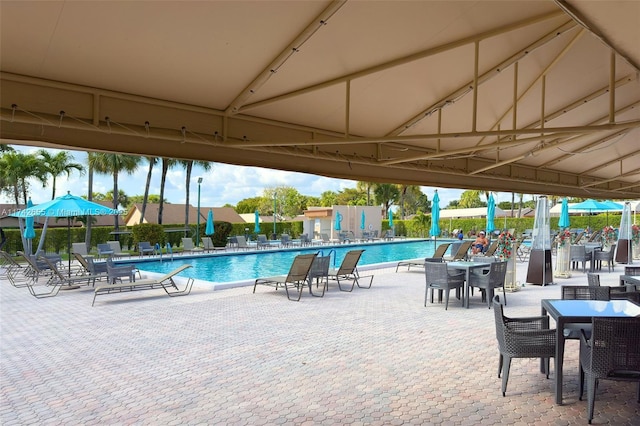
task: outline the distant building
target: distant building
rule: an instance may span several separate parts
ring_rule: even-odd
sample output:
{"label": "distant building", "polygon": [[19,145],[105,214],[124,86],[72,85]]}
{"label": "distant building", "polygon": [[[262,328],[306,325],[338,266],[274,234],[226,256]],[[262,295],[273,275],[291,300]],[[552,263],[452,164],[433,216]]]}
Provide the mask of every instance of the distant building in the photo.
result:
{"label": "distant building", "polygon": [[[319,238],[322,233],[326,234],[332,239],[338,239],[338,234],[342,231],[347,231],[354,237],[358,238],[362,237],[363,231],[370,232],[376,232],[381,235],[383,215],[383,209],[379,206],[353,206],[339,205],[341,206],[323,207],[312,207],[304,211],[303,226],[303,233],[310,237]],[[340,230],[336,229],[336,222],[340,217]],[[364,225],[362,222],[363,211],[365,220]]]}
{"label": "distant building", "polygon": [[[206,223],[208,212],[210,208],[213,212],[215,221],[223,221],[231,223],[241,223],[245,222],[239,214],[232,207],[204,207],[200,206],[200,224]],[[184,224],[185,218],[185,204],[169,204],[165,203],[163,206],[163,224]],[[140,219],[142,215],[142,203],[136,203],[130,207],[124,219],[126,226],[132,226],[140,223]],[[159,204],[155,203],[149,203],[146,207],[143,223],[147,223],[158,224],[158,218]],[[189,224],[196,224],[198,220],[198,208],[189,205]]]}

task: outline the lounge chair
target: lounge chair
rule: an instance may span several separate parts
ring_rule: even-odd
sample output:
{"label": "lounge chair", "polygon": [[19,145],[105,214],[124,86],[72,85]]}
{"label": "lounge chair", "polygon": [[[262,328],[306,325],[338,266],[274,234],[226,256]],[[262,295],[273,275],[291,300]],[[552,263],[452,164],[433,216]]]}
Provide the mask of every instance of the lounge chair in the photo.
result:
{"label": "lounge chair", "polygon": [[43,298],[56,296],[61,288],[64,286],[68,286],[73,288],[84,283],[88,285],[100,277],[89,275],[66,275],[57,268],[56,264],[46,257],[39,257],[37,260],[44,263],[48,266],[48,270],[51,272],[51,276],[45,285],[50,288],[49,292],[37,293],[34,288],[35,280],[31,284],[27,283],[28,290],[35,298]]}
{"label": "lounge chair", "polygon": [[443,259],[450,261],[465,260],[468,256],[468,252],[471,247],[473,243],[473,241],[463,241],[458,247],[456,253],[453,253],[452,256]]}
{"label": "lounge chair", "polygon": [[119,241],[108,241],[107,243],[111,248],[113,251],[112,257],[119,257],[130,256],[130,253],[124,252],[122,251],[121,246]]}
{"label": "lounge chair", "polygon": [[252,247],[248,245],[248,244],[244,236],[237,236],[235,237],[237,242],[236,248],[239,250],[248,250],[252,249]]}
{"label": "lounge chair", "polygon": [[[331,256],[329,255],[327,256],[316,256],[313,262],[310,270],[308,276],[309,289],[312,296],[323,297],[325,292],[328,288],[328,281],[330,264]],[[322,283],[322,294],[313,294],[313,282],[315,279],[316,288],[318,288],[320,283]]]}
{"label": "lounge chair", "polygon": [[[332,244],[332,242],[328,235],[329,234],[323,233],[320,234],[321,240],[321,244],[325,245],[326,244]],[[336,241],[337,243],[337,240]]]}
{"label": "lounge chair", "polygon": [[161,288],[171,297],[188,295],[193,287],[194,279],[189,277],[184,289],[180,290],[174,279],[179,273],[193,266],[189,264],[185,264],[161,277],[156,279],[148,279],[125,283],[96,287],[94,291],[94,296],[92,306],[94,306],[95,300],[98,295],[127,292],[152,289]]}
{"label": "lounge chair", "polygon": [[438,246],[434,254],[431,258],[422,258],[414,259],[398,262],[396,269],[396,273],[400,266],[407,266],[409,271],[412,266],[419,267],[424,267],[425,262],[429,260],[426,259],[432,259],[437,258],[442,259],[451,244],[452,243],[443,243]]}
{"label": "lounge chair", "polygon": [[142,257],[146,254],[150,255],[155,253],[155,250],[153,246],[151,246],[150,242],[139,242],[138,244],[138,248],[140,256]]}
{"label": "lounge chair", "polygon": [[291,237],[287,234],[282,234],[281,237],[281,241],[280,243],[281,247],[285,248],[294,246],[294,244],[290,238]]}
{"label": "lounge chair", "polygon": [[203,245],[202,250],[209,252],[216,249],[214,246],[212,241],[210,237],[203,237],[202,240]]}
{"label": "lounge chair", "polygon": [[199,247],[195,247],[192,238],[182,238],[183,253],[190,253],[201,252],[204,250],[203,249]]}
{"label": "lounge chair", "polygon": [[257,248],[260,249],[268,249],[272,247],[264,234],[259,234],[257,237]]}
{"label": "lounge chair", "polygon": [[105,243],[100,243],[102,244],[97,244],[98,258],[100,258],[103,256],[109,257],[113,255],[114,255],[114,251],[109,244]]}
{"label": "lounge chair", "polygon": [[72,254],[73,254],[77,253],[81,255],[86,256],[89,254],[87,250],[87,246],[86,243],[82,242],[83,243],[72,243]]}
{"label": "lounge chair", "polygon": [[[253,293],[255,293],[256,287],[260,285],[275,287],[276,291],[280,286],[284,287],[289,300],[299,301],[304,287],[308,281],[308,276],[314,260],[317,254],[313,254],[299,255],[295,257],[289,272],[286,276],[277,276],[265,278],[259,278],[255,280],[254,285]],[[292,300],[289,289],[294,287],[297,291],[297,298]]]}
{"label": "lounge chair", "polygon": [[140,276],[140,274],[135,265],[131,264],[126,264],[116,265],[110,257],[106,261],[106,266],[108,277],[108,282],[111,284],[115,284],[118,279],[121,283],[123,278],[128,278],[130,283],[131,282],[135,281],[135,274],[137,271]]}
{"label": "lounge chair", "polygon": [[[357,268],[357,263],[365,250],[352,250],[347,252],[339,268],[330,270],[329,273],[329,280],[337,281],[340,291],[344,291],[351,292],[356,284],[360,288],[370,288],[372,284],[373,275],[365,277],[360,277]],[[360,285],[360,278],[370,278],[368,287]],[[341,281],[350,281],[351,285],[350,289],[343,289],[341,285]]]}
{"label": "lounge chair", "polygon": [[107,279],[107,268],[105,262],[95,263],[90,255],[86,257],[78,253],[73,254],[78,263],[84,268],[84,275],[90,275],[101,276]]}
{"label": "lounge chair", "polygon": [[25,281],[30,279],[27,275],[27,268],[24,267],[13,258],[9,253],[0,250],[0,267],[1,265],[0,272],[4,270],[3,274],[9,281],[13,286],[18,288],[26,286]]}

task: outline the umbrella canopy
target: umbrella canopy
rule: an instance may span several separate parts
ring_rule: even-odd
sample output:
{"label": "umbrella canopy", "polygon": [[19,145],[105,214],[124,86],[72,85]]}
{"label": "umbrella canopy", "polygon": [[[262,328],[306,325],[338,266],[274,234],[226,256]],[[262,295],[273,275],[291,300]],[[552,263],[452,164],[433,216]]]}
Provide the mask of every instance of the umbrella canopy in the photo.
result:
{"label": "umbrella canopy", "polygon": [[254,214],[254,223],[255,221],[254,229],[254,233],[259,233],[260,231],[259,212],[257,209]]}
{"label": "umbrella canopy", "polygon": [[432,202],[432,208],[431,227],[429,232],[432,237],[436,237],[440,234],[439,221],[440,213],[439,200],[439,196],[436,190]]}
{"label": "umbrella canopy", "polygon": [[336,217],[334,225],[334,229],[338,231],[341,231],[341,227],[342,215],[340,212],[336,212]]}
{"label": "umbrella canopy", "polygon": [[495,215],[495,201],[493,196],[490,192],[487,205],[486,230],[488,237],[495,229],[494,219]]}
{"label": "umbrella canopy", "polygon": [[[33,216],[25,218],[25,228],[23,236],[27,240],[25,250],[30,256],[32,253],[32,240],[36,237],[34,226],[34,217]],[[26,207],[29,208],[34,206],[31,198],[29,198]]]}
{"label": "umbrella canopy", "polygon": [[88,216],[117,215],[121,213],[118,210],[109,208],[104,206],[67,193],[67,194],[41,204],[21,210],[10,215],[14,217],[30,218],[32,219],[37,216],[44,217],[67,217],[68,225],[68,240],[69,270],[71,263],[71,236],[70,229],[71,217],[80,216]]}
{"label": "umbrella canopy", "polygon": [[360,229],[364,230],[365,229],[366,221],[366,216],[364,210],[363,210],[361,214],[361,216]]}
{"label": "umbrella canopy", "polygon": [[[613,210],[622,210],[623,206],[617,203],[610,201],[603,201],[605,202],[598,201],[591,199],[589,199],[582,202],[569,207],[572,210],[587,211],[591,213],[594,211],[603,211],[607,212],[607,216],[606,221],[608,226],[608,211]],[[589,219],[589,229],[590,227],[590,217]]]}
{"label": "umbrella canopy", "polygon": [[205,235],[209,236],[213,235],[215,231],[214,224],[214,218],[212,210],[213,209],[209,209],[206,225],[205,231]]}
{"label": "umbrella canopy", "polygon": [[562,202],[562,207],[560,219],[558,225],[561,228],[568,228],[570,225],[568,201],[565,197]]}
{"label": "umbrella canopy", "polygon": [[610,208],[607,210],[618,211],[623,210],[625,206],[622,205],[622,204],[614,202],[611,200],[607,200],[603,202]]}
{"label": "umbrella canopy", "polygon": [[393,212],[391,209],[389,210],[388,219],[389,227],[392,228],[393,228],[394,224],[393,223]]}

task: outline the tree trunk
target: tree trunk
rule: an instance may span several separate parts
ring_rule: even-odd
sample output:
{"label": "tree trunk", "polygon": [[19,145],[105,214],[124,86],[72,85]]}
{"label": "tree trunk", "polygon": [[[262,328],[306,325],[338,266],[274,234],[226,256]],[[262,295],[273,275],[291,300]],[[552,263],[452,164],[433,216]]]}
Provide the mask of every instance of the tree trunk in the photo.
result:
{"label": "tree trunk", "polygon": [[142,224],[144,220],[147,205],[151,179],[152,177],[152,172],[154,164],[153,160],[149,158],[149,167],[147,175],[144,195],[143,199],[141,215],[139,223]]}
{"label": "tree trunk", "polygon": [[162,219],[164,199],[164,191],[166,180],[166,176],[168,169],[169,162],[164,157],[162,160],[162,170],[161,181],[160,196],[158,214],[158,224],[162,224]]}
{"label": "tree trunk", "polygon": [[[118,207],[118,197],[119,193],[118,186],[118,172],[116,171],[115,170],[113,175],[114,183],[113,207],[115,209],[119,208]],[[114,222],[115,240],[119,242],[119,233],[118,235],[119,227],[119,215],[115,215],[114,218]]]}
{"label": "tree trunk", "polygon": [[[85,242],[87,249],[87,253],[89,253],[91,248],[91,243],[92,225],[91,216],[87,216],[86,228],[85,235]],[[93,168],[90,161],[89,165],[88,176],[88,192],[87,197],[88,201],[92,201],[93,176]]]}
{"label": "tree trunk", "polygon": [[186,168],[186,187],[185,210],[185,229],[184,236],[187,237],[188,233],[187,229],[189,228],[189,218],[190,186],[190,182],[192,171],[193,165],[193,161],[189,161]]}

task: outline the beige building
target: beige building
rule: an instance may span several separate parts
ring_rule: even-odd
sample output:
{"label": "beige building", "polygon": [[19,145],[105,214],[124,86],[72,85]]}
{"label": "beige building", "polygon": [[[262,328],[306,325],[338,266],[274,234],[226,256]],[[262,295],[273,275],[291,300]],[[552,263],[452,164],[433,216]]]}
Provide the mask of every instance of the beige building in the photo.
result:
{"label": "beige building", "polygon": [[[244,221],[240,215],[231,207],[204,207],[200,206],[200,224],[206,223],[208,213],[209,209],[212,209],[215,221],[223,221],[231,223],[243,223]],[[169,204],[165,203],[163,206],[163,224],[184,224],[185,220],[185,204]],[[142,203],[135,203],[128,211],[124,219],[126,226],[132,226],[140,223],[140,219],[142,215]],[[146,206],[144,218],[142,222],[157,224],[158,218],[159,204],[153,204],[151,203]],[[198,208],[189,205],[189,224],[196,224],[198,216]]]}

